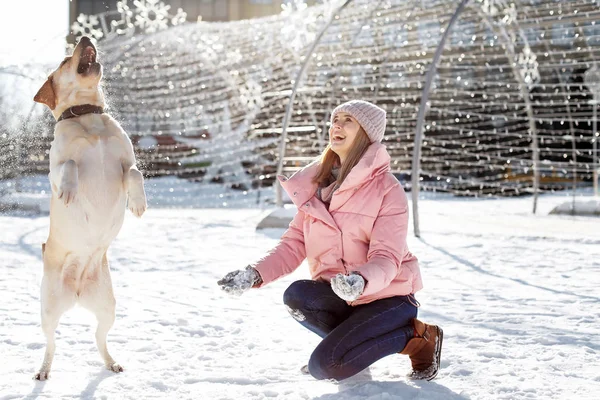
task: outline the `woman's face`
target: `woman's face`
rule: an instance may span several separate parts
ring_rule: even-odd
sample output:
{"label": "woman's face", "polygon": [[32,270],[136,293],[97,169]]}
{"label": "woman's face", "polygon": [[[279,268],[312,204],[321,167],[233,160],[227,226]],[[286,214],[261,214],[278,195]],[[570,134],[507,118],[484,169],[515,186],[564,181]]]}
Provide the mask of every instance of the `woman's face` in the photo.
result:
{"label": "woman's face", "polygon": [[348,114],[343,112],[339,112],[335,116],[329,131],[330,147],[340,158],[341,162],[343,163],[352,146],[353,142],[361,128],[357,120],[352,117]]}

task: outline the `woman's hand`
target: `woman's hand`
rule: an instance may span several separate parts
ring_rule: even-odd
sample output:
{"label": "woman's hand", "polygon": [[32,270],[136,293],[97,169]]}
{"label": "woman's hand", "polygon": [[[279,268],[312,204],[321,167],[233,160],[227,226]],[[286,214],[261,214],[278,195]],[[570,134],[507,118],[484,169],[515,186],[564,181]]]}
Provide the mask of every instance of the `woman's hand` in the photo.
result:
{"label": "woman's hand", "polygon": [[244,270],[238,270],[230,272],[217,282],[223,291],[229,294],[239,296],[252,287],[262,282],[260,275],[256,269],[251,266],[247,266]]}
{"label": "woman's hand", "polygon": [[336,295],[342,299],[348,301],[354,301],[361,295],[364,290],[365,284],[364,278],[359,273],[352,273],[349,275],[338,274],[331,279],[331,286]]}

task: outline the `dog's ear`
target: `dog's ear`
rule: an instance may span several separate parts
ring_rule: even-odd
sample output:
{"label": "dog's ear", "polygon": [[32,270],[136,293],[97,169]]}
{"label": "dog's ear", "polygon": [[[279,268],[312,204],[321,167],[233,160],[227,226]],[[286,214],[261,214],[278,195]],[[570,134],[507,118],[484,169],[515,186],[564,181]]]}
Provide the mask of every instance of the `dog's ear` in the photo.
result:
{"label": "dog's ear", "polygon": [[39,103],[46,104],[52,111],[56,106],[56,96],[54,91],[52,77],[49,77],[34,97],[34,101]]}

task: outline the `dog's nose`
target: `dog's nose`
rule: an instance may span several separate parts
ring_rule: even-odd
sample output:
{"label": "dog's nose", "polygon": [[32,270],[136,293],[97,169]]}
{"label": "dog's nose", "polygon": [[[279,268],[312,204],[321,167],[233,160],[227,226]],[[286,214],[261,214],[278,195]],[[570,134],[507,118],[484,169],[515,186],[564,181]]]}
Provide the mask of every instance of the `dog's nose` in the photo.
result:
{"label": "dog's nose", "polygon": [[90,38],[86,36],[82,36],[79,41],[79,43],[87,44],[91,43],[91,42]]}

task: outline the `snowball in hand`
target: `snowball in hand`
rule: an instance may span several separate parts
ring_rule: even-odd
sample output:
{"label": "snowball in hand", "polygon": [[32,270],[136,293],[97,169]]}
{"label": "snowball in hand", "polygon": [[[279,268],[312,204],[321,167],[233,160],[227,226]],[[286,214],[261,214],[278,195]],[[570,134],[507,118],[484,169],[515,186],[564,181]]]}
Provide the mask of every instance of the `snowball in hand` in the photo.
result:
{"label": "snowball in hand", "polygon": [[331,279],[331,286],[336,295],[342,299],[348,301],[353,301],[357,299],[362,293],[364,289],[365,283],[364,279],[361,275],[357,274],[344,275],[342,274],[338,274]]}
{"label": "snowball in hand", "polygon": [[242,270],[238,270],[230,272],[217,282],[221,289],[230,294],[239,296],[256,284],[260,280],[260,276],[254,267],[249,266]]}

